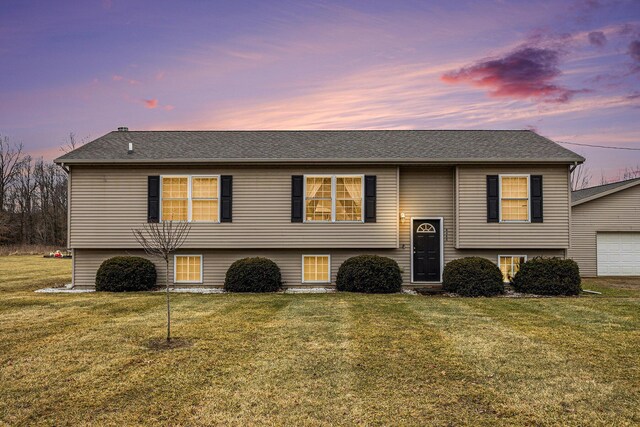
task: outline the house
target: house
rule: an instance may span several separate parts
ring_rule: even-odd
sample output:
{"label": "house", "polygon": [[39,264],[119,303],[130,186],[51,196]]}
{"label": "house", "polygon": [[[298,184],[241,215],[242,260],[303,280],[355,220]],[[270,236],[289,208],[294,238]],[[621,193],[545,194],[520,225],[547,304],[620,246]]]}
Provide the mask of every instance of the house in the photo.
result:
{"label": "house", "polygon": [[571,247],[568,255],[579,264],[581,274],[586,277],[599,276],[640,276],[640,178],[623,181],[579,190],[572,193]]}
{"label": "house", "polygon": [[[270,131],[130,131],[121,127],[55,160],[69,172],[69,228],[68,245],[73,252],[73,284],[78,287],[93,287],[97,269],[104,260],[115,255],[144,255],[131,231],[145,223],[170,219],[192,221],[189,238],[169,268],[177,286],[221,286],[230,263],[247,256],[265,256],[275,261],[281,268],[285,286],[334,286],[337,270],[345,259],[358,254],[378,254],[396,259],[403,271],[405,286],[439,286],[444,265],[457,257],[484,256],[499,265],[506,277],[517,271],[520,262],[534,256],[567,256],[570,240],[570,169],[585,160],[580,156],[529,130],[464,130]],[[164,274],[164,266],[157,262],[158,274]]]}

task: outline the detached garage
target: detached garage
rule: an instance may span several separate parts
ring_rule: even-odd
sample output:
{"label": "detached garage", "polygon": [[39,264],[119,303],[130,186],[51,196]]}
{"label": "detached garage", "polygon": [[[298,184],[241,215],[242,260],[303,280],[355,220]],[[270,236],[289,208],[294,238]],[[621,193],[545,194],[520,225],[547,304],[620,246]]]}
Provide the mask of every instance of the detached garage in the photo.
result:
{"label": "detached garage", "polygon": [[640,276],[640,178],[598,186],[572,192],[571,245],[568,253],[579,265],[582,276],[586,277],[601,276]]}

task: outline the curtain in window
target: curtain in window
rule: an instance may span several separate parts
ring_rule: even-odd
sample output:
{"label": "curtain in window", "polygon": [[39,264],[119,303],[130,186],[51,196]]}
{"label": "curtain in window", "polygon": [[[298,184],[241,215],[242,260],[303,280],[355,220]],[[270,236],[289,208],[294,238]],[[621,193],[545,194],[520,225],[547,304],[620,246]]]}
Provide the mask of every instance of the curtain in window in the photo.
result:
{"label": "curtain in window", "polygon": [[331,221],[332,201],[332,190],[331,177],[306,177],[306,219],[310,221]]}
{"label": "curtain in window", "polygon": [[337,177],[336,182],[336,221],[358,221],[362,219],[362,177]]}
{"label": "curtain in window", "polygon": [[[362,195],[362,183],[360,177],[354,177],[352,178],[348,177],[346,178],[338,178],[338,191],[340,188],[340,184],[343,184],[346,193],[344,198],[355,199],[361,199]],[[343,197],[338,196],[339,199]]]}

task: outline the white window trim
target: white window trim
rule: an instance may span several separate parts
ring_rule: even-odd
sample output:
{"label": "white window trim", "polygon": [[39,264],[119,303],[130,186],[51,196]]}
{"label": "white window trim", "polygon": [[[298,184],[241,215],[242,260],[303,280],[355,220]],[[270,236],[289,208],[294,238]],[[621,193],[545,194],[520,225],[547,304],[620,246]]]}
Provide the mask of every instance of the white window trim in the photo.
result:
{"label": "white window trim", "polygon": [[[521,255],[515,254],[499,254],[497,258],[497,264],[499,269],[501,268],[501,264],[500,262],[501,258],[506,257],[510,257],[514,258],[516,257],[520,258],[524,258],[524,259],[526,263],[528,259],[527,255],[519,254]],[[502,280],[506,283],[510,282],[509,281],[504,279]]]}
{"label": "white window trim", "polygon": [[[365,178],[364,174],[312,174],[308,175],[303,175],[303,223],[364,223],[365,215]],[[340,177],[348,178],[361,177],[361,220],[336,220],[336,199],[337,178]],[[331,220],[327,221],[323,220],[306,220],[307,194],[306,188],[307,184],[307,178],[327,178],[331,178]]]}
{"label": "white window trim", "polygon": [[[195,175],[160,175],[160,198],[159,221],[165,221],[162,217],[163,205],[163,178],[187,178],[188,191],[187,196],[187,222],[202,223],[211,223],[215,224],[220,223],[221,207],[220,197],[221,185],[220,175],[204,174],[199,174]],[[192,178],[217,178],[217,185],[218,217],[217,221],[206,220],[206,221],[201,220],[192,221]]]}
{"label": "white window trim", "polygon": [[[204,279],[203,272],[203,255],[199,254],[174,254],[173,263],[173,284],[202,284]],[[176,265],[177,265],[176,261],[177,257],[200,257],[200,281],[177,281],[177,270]]]}
{"label": "white window trim", "polygon": [[[530,174],[499,174],[498,186],[499,214],[499,223],[531,223],[531,207],[530,184]],[[527,177],[527,188],[528,220],[503,220],[502,217],[502,177]]]}
{"label": "white window trim", "polygon": [[[301,258],[301,270],[302,274],[301,281],[304,285],[306,283],[325,284],[330,284],[332,276],[331,269],[331,254],[303,254]],[[305,281],[304,260],[305,257],[328,257],[328,281]]]}

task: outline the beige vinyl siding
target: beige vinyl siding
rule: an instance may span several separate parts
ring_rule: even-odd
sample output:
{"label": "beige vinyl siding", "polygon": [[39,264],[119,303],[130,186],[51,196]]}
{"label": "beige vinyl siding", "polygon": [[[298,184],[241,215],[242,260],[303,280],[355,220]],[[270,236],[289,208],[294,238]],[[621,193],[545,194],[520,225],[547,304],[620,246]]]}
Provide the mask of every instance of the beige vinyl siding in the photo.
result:
{"label": "beige vinyl siding", "polygon": [[[193,249],[179,251],[178,254],[203,255],[203,284],[176,284],[177,287],[223,287],[226,272],[231,264],[235,261],[242,258],[259,256],[271,259],[280,267],[284,286],[302,286],[302,254],[316,255],[321,254],[330,256],[331,284],[307,283],[303,286],[311,287],[334,286],[337,272],[339,267],[347,258],[364,253],[373,253],[385,256],[393,256],[393,250],[364,251],[356,250],[330,250],[319,248],[312,248],[308,249],[274,249],[252,250]],[[138,256],[148,258],[156,265],[159,285],[164,285],[165,269],[164,261],[148,257],[142,250],[110,250],[76,249],[76,263],[77,267],[74,285],[81,287],[93,287],[95,283],[95,275],[101,263],[108,258],[119,255]],[[173,282],[173,259],[170,263],[170,281]]]}
{"label": "beige vinyl siding", "polygon": [[[147,177],[151,175],[208,174],[233,175],[233,222],[216,224],[206,223],[194,223],[184,248],[328,248],[395,248],[397,244],[397,212],[396,205],[397,183],[396,167],[289,167],[251,167],[201,168],[149,167],[145,168],[83,167],[75,166],[72,171],[73,179],[70,208],[70,248],[139,248],[130,229],[143,225],[147,217]],[[342,174],[377,175],[377,223],[291,223],[291,176],[309,174]]]}
{"label": "beige vinyl siding", "polygon": [[[397,252],[398,262],[409,273],[412,253],[411,246],[411,218],[443,218],[443,237],[444,259],[445,263],[456,257],[454,245],[454,167],[434,167],[426,166],[411,168],[401,168],[400,175],[400,212],[404,212],[406,219],[404,224],[400,224],[400,248],[405,248]],[[407,273],[406,280],[410,278]]]}
{"label": "beige vinyl siding", "polygon": [[592,277],[597,275],[597,253],[596,236],[598,232],[640,232],[640,184],[636,186],[581,204],[572,207],[571,247],[569,251],[569,257],[575,260],[579,265],[581,274],[586,277]]}
{"label": "beige vinyl siding", "polygon": [[[311,248],[307,249],[264,249],[260,250],[238,249],[229,250],[221,249],[197,249],[181,250],[177,254],[203,255],[203,284],[176,284],[177,287],[222,287],[227,270],[234,261],[242,258],[260,256],[272,259],[280,267],[285,287],[298,287],[303,286],[312,287],[335,286],[336,275],[340,266],[347,258],[362,254],[374,254],[391,257],[396,260],[403,271],[403,282],[405,286],[411,286],[410,273],[410,252],[408,246],[404,249],[376,250]],[[94,287],[96,273],[102,261],[115,256],[140,256],[151,260],[156,265],[159,285],[164,285],[165,271],[164,262],[147,256],[142,250],[120,249],[101,250],[91,249],[74,249],[74,286],[85,288]],[[302,283],[302,257],[306,255],[330,255],[331,284]],[[449,252],[451,259],[468,256],[479,256],[484,257],[497,264],[497,255],[526,255],[530,258],[537,256],[563,256],[563,250],[539,250],[517,249],[515,250],[470,250]],[[170,262],[170,280],[173,284],[173,260]]]}
{"label": "beige vinyl siding", "polygon": [[[147,176],[174,173],[212,173],[233,175],[233,224],[195,224],[189,243],[181,253],[203,254],[203,286],[222,286],[227,269],[235,260],[250,256],[264,256],[272,259],[280,266],[286,286],[302,286],[302,254],[325,254],[331,256],[331,274],[333,286],[339,266],[349,257],[361,254],[375,254],[392,257],[401,266],[405,286],[411,286],[411,218],[443,218],[444,263],[464,256],[482,256],[496,263],[498,255],[564,256],[566,247],[558,244],[556,234],[568,233],[567,167],[526,167],[527,173],[544,175],[545,224],[492,224],[501,227],[532,227],[537,231],[505,232],[497,238],[486,231],[486,174],[512,173],[523,169],[459,168],[458,177],[464,177],[464,191],[457,203],[457,209],[465,215],[461,222],[467,230],[456,230],[455,207],[456,168],[437,166],[368,168],[358,167],[312,168],[296,169],[292,168],[176,169],[101,169],[75,168],[72,201],[72,244],[74,248],[74,282],[77,286],[92,287],[99,264],[109,257],[119,255],[144,255],[132,238],[130,229],[146,220],[146,196]],[[290,222],[290,198],[291,174],[340,173],[376,174],[378,178],[377,222],[372,224],[296,224]],[[467,233],[474,233],[476,248],[455,249],[456,234],[464,241]],[[160,278],[164,278],[164,266],[155,260]],[[469,215],[475,209],[479,217],[470,222]],[[559,246],[545,249],[547,239]],[[405,213],[406,221],[402,225],[398,219],[401,212]],[[480,185],[468,181],[474,178]]]}
{"label": "beige vinyl siding", "polygon": [[[570,205],[568,187],[568,177],[569,171],[567,165],[551,166],[530,165],[532,166],[502,167],[458,166],[458,175],[458,238],[457,247],[461,249],[476,248],[519,248],[556,249],[569,247],[569,217]],[[486,175],[525,174],[543,176],[543,201],[544,223],[487,223],[486,184]]]}

